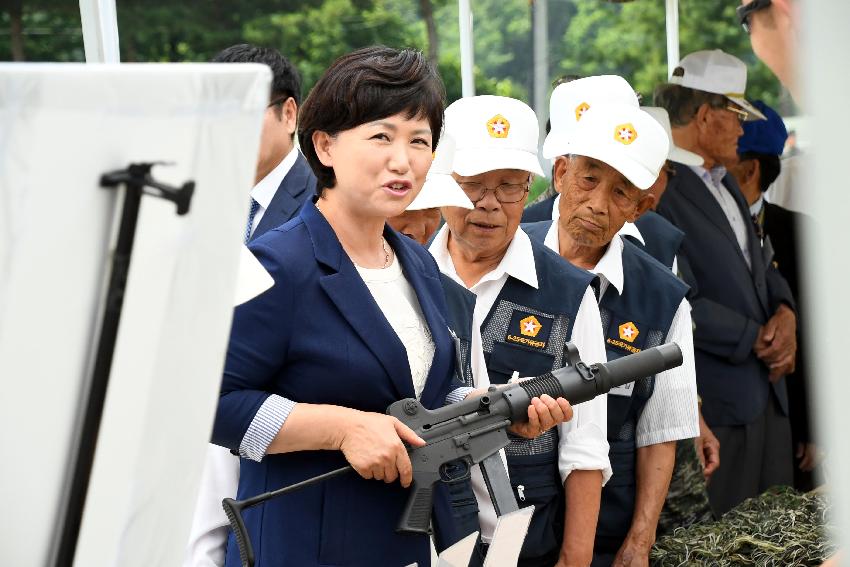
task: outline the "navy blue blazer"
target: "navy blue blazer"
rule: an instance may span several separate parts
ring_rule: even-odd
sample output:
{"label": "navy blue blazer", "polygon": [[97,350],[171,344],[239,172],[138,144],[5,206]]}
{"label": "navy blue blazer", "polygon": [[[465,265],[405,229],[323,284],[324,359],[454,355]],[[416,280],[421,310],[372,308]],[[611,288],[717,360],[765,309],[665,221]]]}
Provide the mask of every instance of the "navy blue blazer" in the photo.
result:
{"label": "navy blue blazer", "polygon": [[[257,411],[272,392],[298,402],[335,405],[383,413],[392,401],[415,396],[405,350],[327,222],[312,203],[306,203],[296,218],[256,239],[249,247],[276,281],[271,289],[235,310],[212,442],[236,450]],[[353,472],[247,510],[244,518],[255,548],[258,567],[351,566],[355,567],[402,566],[415,562],[430,564],[428,537],[395,534],[395,529],[409,492],[399,485],[363,479]],[[420,401],[428,408],[440,407],[451,388],[455,357],[454,343],[448,329],[445,297],[436,263],[424,248],[387,227],[384,235],[397,254],[404,273],[416,293],[437,349]],[[344,466],[346,462],[340,451],[306,451],[267,456],[259,463],[242,458],[238,498],[248,497]],[[435,498],[435,522],[448,517],[449,511],[445,490],[439,489]],[[239,556],[230,534],[226,566],[239,566]]]}
{"label": "navy blue blazer", "polygon": [[[732,228],[722,209],[698,175],[687,166],[675,162],[676,175],[672,176],[656,210],[685,233],[680,250],[688,269],[682,271],[682,277],[692,289],[691,301],[694,326],[694,342],[698,389],[703,401],[702,410],[708,425],[741,425],[750,423],[764,412],[771,389],[775,394],[782,410],[787,413],[787,393],[784,379],[771,385],[768,380],[768,369],[752,351],[759,329],[782,303],[795,305],[787,283],[775,268],[766,262],[753,223],[746,222],[752,269],[748,268]],[[750,218],[747,204],[733,177],[727,173],[723,180],[724,187],[734,197],[745,220]]]}
{"label": "navy blue blazer", "polygon": [[306,201],[315,194],[316,178],[305,158],[298,149],[293,149],[297,154],[296,160],[289,171],[284,177],[264,214],[251,236],[250,241],[262,236],[266,231],[277,227],[287,222],[295,216]]}

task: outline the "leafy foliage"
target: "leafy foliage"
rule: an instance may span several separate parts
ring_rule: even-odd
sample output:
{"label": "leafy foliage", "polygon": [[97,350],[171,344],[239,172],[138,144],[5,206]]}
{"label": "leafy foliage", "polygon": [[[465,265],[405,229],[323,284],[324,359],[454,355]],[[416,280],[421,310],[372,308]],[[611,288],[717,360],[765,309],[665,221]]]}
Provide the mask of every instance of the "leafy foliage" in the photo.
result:
{"label": "leafy foliage", "polygon": [[[422,17],[429,5],[438,39],[438,66],[445,81],[449,103],[461,96],[458,11],[456,0],[232,0],[225,2],[211,0],[121,0],[117,3],[122,61],[206,61],[224,47],[244,41],[276,47],[295,63],[303,75],[305,93],[334,58],[355,48],[377,43],[398,47],[415,47],[428,53],[429,43],[426,23]],[[590,0],[548,0],[550,78],[563,74],[619,73],[629,80],[649,104],[654,86],[667,79],[664,4],[659,0],[643,0],[622,4]],[[533,48],[532,0],[477,0],[473,2],[475,42],[475,79],[477,93],[511,96],[529,101],[532,93]],[[12,59],[12,7],[20,5],[25,59],[33,61],[84,61],[78,2],[63,0],[13,0],[0,9],[0,60]],[[748,39],[734,20],[734,3],[709,0],[680,0],[681,53],[719,47],[742,58],[750,67],[748,94],[789,111],[790,107],[773,75],[753,56]]]}

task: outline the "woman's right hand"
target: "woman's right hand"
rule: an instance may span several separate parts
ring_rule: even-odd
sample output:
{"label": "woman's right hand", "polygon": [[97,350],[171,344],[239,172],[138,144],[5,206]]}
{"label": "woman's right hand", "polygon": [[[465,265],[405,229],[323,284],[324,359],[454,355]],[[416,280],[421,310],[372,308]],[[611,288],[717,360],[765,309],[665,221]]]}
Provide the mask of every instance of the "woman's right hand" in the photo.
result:
{"label": "woman's right hand", "polygon": [[395,417],[377,413],[352,410],[341,433],[339,448],[356,472],[364,478],[380,480],[390,484],[399,478],[403,487],[408,487],[412,481],[412,466],[404,442],[416,448],[427,443]]}

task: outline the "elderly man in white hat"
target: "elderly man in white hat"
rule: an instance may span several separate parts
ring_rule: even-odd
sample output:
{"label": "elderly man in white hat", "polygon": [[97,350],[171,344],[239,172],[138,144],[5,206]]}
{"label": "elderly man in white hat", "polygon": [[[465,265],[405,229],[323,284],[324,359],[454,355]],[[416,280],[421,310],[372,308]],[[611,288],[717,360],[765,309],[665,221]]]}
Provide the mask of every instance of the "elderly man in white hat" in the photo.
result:
{"label": "elderly man in white hat", "polygon": [[787,283],[763,252],[745,198],[725,166],[737,163],[737,139],[742,133],[741,120],[763,119],[763,115],[743,98],[746,84],[746,66],[738,59],[719,50],[693,52],[682,59],[669,83],[656,89],[655,102],[668,111],[676,144],[703,157],[704,163],[699,167],[673,163],[675,173],[656,211],[686,233],[678,255],[690,268],[683,276],[696,292],[691,298],[694,309],[697,378],[703,415],[720,442],[720,465],[708,487],[714,513],[721,514],[748,498],[775,484],[791,484],[793,472],[788,403],[784,375],[793,371],[796,349],[796,317],[793,297]]}
{"label": "elderly man in white hat", "polygon": [[[470,388],[506,383],[514,376],[532,376],[567,365],[565,343],[576,344],[584,361],[591,363],[605,360],[599,312],[591,286],[593,276],[566,263],[542,245],[532,242],[519,227],[524,202],[533,176],[542,174],[537,155],[538,125],[534,112],[525,103],[506,97],[482,96],[460,99],[446,109],[446,129],[457,143],[453,168],[455,178],[475,206],[472,211],[449,206],[442,209],[446,222],[429,247],[441,271],[477,294],[473,318],[472,373]],[[586,565],[592,557],[593,536],[601,486],[611,475],[605,436],[606,402],[603,396],[574,408],[574,419],[533,439],[513,438],[505,451],[511,482],[520,506],[536,506],[518,565],[523,566]],[[483,481],[476,468],[473,478],[485,548],[492,536],[496,518]]]}
{"label": "elderly man in white hat", "polygon": [[[557,157],[551,150],[568,138],[583,114],[593,104],[609,102],[638,105],[638,97],[626,80],[616,75],[599,75],[572,79],[557,85],[550,96],[550,129],[544,142],[541,155],[549,161]],[[559,198],[556,187],[554,195],[529,206],[524,210],[522,219],[524,223],[553,219],[557,219]]]}
{"label": "elderly man in white hat", "polygon": [[553,179],[561,195],[558,220],[531,224],[525,229],[533,239],[539,239],[569,262],[597,274],[601,281],[599,302],[608,360],[615,359],[662,343],[675,342],[683,349],[684,365],[609,392],[607,429],[613,477],[603,490],[595,543],[593,566],[646,564],[674,464],[676,440],[697,437],[698,424],[690,308],[685,297],[688,288],[666,267],[618,234],[626,222],[634,222],[655,200],[646,190],[655,182],[668,154],[669,142],[662,126],[634,103],[630,104],[604,103],[591,104],[569,135],[549,145],[549,151],[558,156]]}

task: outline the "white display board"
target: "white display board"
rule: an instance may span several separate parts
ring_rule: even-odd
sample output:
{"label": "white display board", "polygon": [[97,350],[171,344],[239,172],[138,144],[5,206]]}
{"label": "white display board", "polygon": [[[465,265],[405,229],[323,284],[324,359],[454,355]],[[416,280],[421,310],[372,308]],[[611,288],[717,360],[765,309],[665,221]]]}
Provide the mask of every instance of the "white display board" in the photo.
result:
{"label": "white display board", "polygon": [[197,183],[189,214],[177,217],[174,204],[151,196],[143,196],[127,290],[75,563],[85,567],[178,565],[182,558],[215,407],[230,324],[240,247],[254,175],[262,116],[269,97],[270,71],[264,66],[195,64],[143,65],[0,65],[0,389],[0,497],[5,509],[0,518],[0,564],[20,567],[49,565],[56,543],[56,525],[69,476],[72,442],[90,366],[121,199],[120,192],[99,187],[100,175],[135,162],[166,161],[174,164],[153,169],[155,179],[177,186],[190,179]]}

